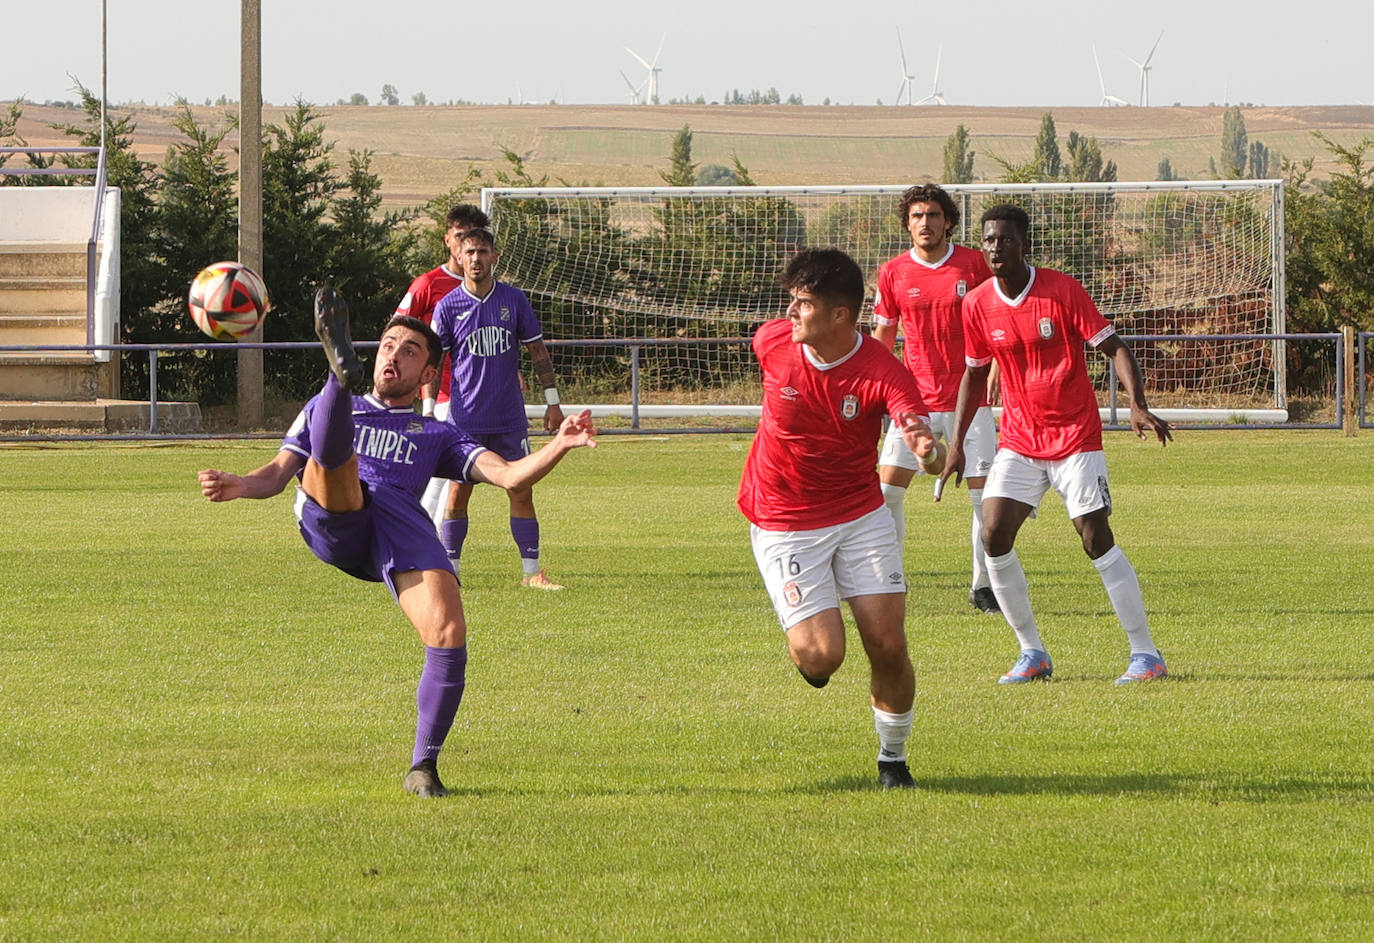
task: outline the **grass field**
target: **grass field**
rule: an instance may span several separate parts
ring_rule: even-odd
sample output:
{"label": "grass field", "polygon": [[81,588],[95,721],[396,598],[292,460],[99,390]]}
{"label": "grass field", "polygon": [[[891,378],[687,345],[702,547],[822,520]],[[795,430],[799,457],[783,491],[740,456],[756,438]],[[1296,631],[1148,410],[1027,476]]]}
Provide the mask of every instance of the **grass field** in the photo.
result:
{"label": "grass field", "polygon": [[1126,665],[1124,638],[1057,502],[1028,524],[1018,545],[1057,671],[1053,683],[1005,689],[993,682],[1016,655],[1008,629],[965,603],[967,500],[908,502],[909,635],[918,678],[912,794],[879,792],[865,666],[857,646],[829,688],[813,691],[791,669],[732,502],[748,439],[734,436],[608,438],[600,450],[574,453],[539,490],[547,566],[570,589],[557,595],[521,592],[499,493],[479,491],[463,570],[471,649],[468,692],[440,766],[455,796],[425,803],[402,793],[422,650],[386,593],[316,563],[293,530],[288,499],[214,506],[199,499],[192,475],[207,465],[247,471],[271,455],[262,445],[5,448],[0,457],[0,940],[314,939],[837,940],[1367,940],[1374,936],[1374,531],[1369,516],[1374,440],[1323,433],[1182,433],[1167,451],[1108,434],[1117,537],[1137,567],[1172,679],[1123,689],[1109,683]]}

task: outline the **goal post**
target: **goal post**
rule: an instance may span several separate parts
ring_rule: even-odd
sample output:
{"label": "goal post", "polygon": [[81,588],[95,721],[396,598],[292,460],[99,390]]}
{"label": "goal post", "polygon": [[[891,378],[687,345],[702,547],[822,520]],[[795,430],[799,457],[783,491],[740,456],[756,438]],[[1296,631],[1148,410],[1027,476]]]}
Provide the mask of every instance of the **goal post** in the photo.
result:
{"label": "goal post", "polygon": [[[762,320],[781,315],[788,301],[776,278],[793,253],[806,246],[836,246],[852,254],[867,276],[864,318],[868,319],[879,266],[911,245],[897,208],[904,186],[861,186],[578,188],[484,188],[481,199],[497,233],[501,278],[528,293],[550,339],[596,342],[554,351],[560,376],[586,399],[627,393],[630,349],[607,341],[652,338],[658,343],[635,350],[640,395],[646,403],[745,403],[757,401],[757,372],[745,339]],[[1031,220],[1030,262],[1075,275],[1123,336],[1132,337],[1152,402],[1162,407],[1230,410],[1234,414],[1285,409],[1284,334],[1283,189],[1279,180],[949,185],[945,187],[962,209],[954,241],[977,248],[979,215],[992,204],[1010,202],[1025,208]],[[1110,398],[1107,364],[1091,360],[1104,407]]]}

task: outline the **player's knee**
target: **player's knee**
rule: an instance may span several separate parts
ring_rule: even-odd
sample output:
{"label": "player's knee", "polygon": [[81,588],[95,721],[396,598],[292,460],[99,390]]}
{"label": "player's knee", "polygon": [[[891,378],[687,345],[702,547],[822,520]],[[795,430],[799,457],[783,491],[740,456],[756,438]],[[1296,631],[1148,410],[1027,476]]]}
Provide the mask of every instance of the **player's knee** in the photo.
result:
{"label": "player's knee", "polygon": [[827,679],[842,665],[844,655],[843,645],[834,645],[826,640],[813,638],[806,640],[789,640],[789,649],[794,662],[803,674],[813,679]]}
{"label": "player's knee", "polygon": [[867,641],[865,645],[865,649],[873,666],[881,670],[895,670],[908,662],[908,649],[904,632],[897,631],[880,635]]}
{"label": "player's knee", "polygon": [[984,547],[985,554],[989,556],[1003,556],[1011,551],[1014,544],[1014,532],[1006,532],[990,524],[985,524],[981,531],[981,537]]}
{"label": "player's knee", "polygon": [[436,622],[420,633],[426,646],[442,648],[457,648],[465,645],[466,627],[462,618],[447,618]]}

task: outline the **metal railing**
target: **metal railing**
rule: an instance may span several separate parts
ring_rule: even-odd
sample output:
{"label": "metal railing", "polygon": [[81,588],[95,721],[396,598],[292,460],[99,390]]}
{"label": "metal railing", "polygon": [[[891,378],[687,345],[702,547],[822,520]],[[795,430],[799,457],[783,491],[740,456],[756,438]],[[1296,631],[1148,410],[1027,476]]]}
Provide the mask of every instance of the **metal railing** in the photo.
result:
{"label": "metal railing", "polygon": [[100,350],[95,344],[95,297],[97,274],[97,247],[100,235],[106,187],[106,151],[100,147],[81,146],[77,147],[0,147],[0,155],[75,154],[97,154],[96,168],[60,167],[12,167],[0,165],[0,175],[23,176],[94,176],[94,205],[86,255],[86,331],[87,347]]}
{"label": "metal railing", "polygon": [[[1188,422],[1188,428],[1197,430],[1278,428],[1301,429],[1341,429],[1347,408],[1357,409],[1360,427],[1367,428],[1374,424],[1367,421],[1366,351],[1374,332],[1361,332],[1358,337],[1356,389],[1347,391],[1343,378],[1344,338],[1341,333],[1296,333],[1240,335],[1191,335],[1171,334],[1122,336],[1129,345],[1147,342],[1333,342],[1332,366],[1334,379],[1335,419],[1331,422]],[[147,433],[96,435],[40,435],[0,436],[0,441],[52,439],[157,438],[269,438],[273,433],[185,434],[162,434],[158,426],[158,360],[167,354],[259,349],[264,350],[318,350],[318,342],[203,343],[98,345],[46,345],[0,346],[0,352],[30,353],[87,351],[108,351],[124,355],[142,353],[148,356],[149,426]],[[641,338],[546,340],[550,348],[620,348],[628,350],[629,415],[631,431],[641,431],[644,415],[641,356],[645,349],[678,346],[721,346],[750,344],[749,337],[716,338]],[[1130,428],[1128,416],[1123,418],[1114,363],[1106,361],[1107,398],[1105,428],[1117,430]],[[378,342],[355,342],[359,350],[376,349]],[[693,432],[709,432],[708,428],[692,428]],[[1348,403],[1353,393],[1355,404]]]}

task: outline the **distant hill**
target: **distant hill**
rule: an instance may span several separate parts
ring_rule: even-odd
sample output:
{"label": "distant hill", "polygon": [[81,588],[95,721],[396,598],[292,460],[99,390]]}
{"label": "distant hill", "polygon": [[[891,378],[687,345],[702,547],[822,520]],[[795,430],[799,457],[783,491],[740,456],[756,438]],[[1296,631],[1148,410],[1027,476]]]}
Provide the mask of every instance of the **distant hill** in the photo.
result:
{"label": "distant hill", "polygon": [[[1120,180],[1154,180],[1161,157],[1168,157],[1177,175],[1208,177],[1208,162],[1220,149],[1223,107],[1092,108],[1088,107],[1008,108],[854,106],[539,106],[332,106],[319,108],[342,165],[349,149],[372,149],[388,206],[420,203],[458,183],[470,164],[489,170],[501,165],[502,145],[524,156],[535,178],[547,175],[551,184],[643,186],[660,185],[673,134],[686,123],[694,129],[694,161],[729,165],[736,154],[760,184],[893,184],[937,179],[942,170],[944,141],[959,123],[970,131],[976,174],[992,183],[1002,174],[994,155],[1015,164],[1030,159],[1043,112],[1053,111],[1061,146],[1071,129],[1097,139],[1105,158],[1117,162]],[[1316,175],[1324,176],[1332,166],[1314,130],[1347,145],[1374,135],[1374,106],[1243,108],[1249,138],[1288,158],[1317,157]],[[178,135],[170,126],[171,108],[137,106],[130,109],[137,124],[136,146],[144,157],[158,161]],[[19,132],[33,145],[64,143],[48,125],[77,117],[71,110],[26,104]],[[222,123],[223,108],[195,107],[199,121]],[[266,107],[264,123],[277,122],[285,108]]]}

